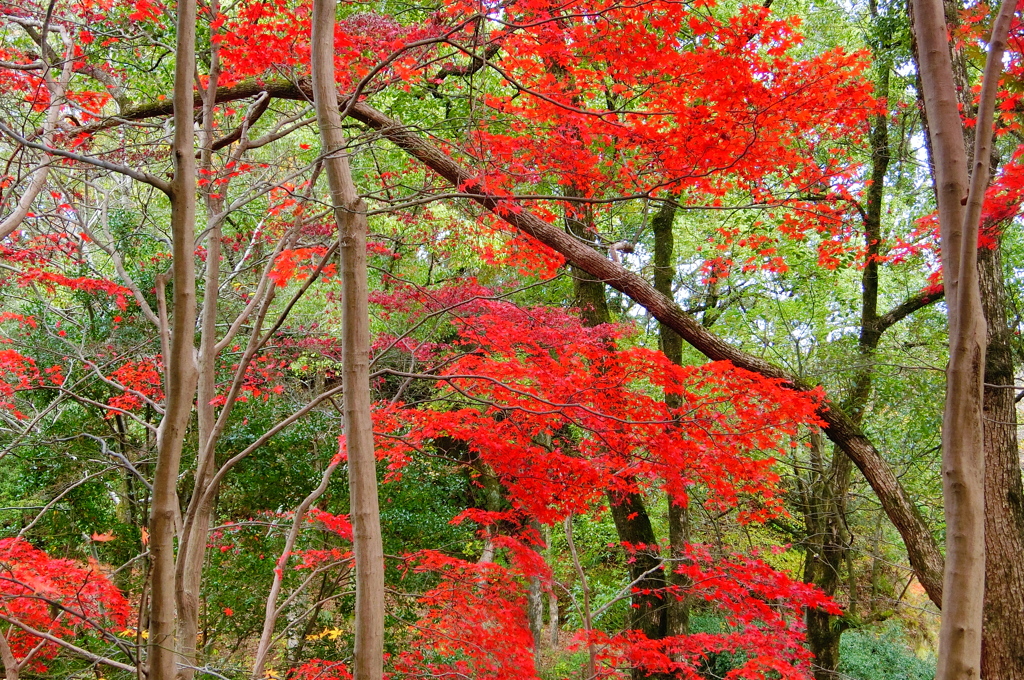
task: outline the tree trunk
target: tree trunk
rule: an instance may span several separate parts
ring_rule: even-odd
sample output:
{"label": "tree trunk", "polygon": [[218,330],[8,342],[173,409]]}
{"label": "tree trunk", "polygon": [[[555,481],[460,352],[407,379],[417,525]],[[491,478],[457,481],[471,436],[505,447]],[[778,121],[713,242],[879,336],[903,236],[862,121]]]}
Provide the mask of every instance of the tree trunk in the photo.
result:
{"label": "tree trunk", "polygon": [[338,107],[334,67],[334,36],[336,0],[314,0],[312,21],[311,54],[314,100],[335,218],[339,226],[342,317],[342,351],[344,399],[343,416],[348,458],[351,513],[356,576],[355,635],[353,680],[380,680],[383,676],[384,588],[384,563],[373,439],[369,382],[369,348],[370,344],[366,252],[367,225],[365,204],[360,200],[351,175]]}
{"label": "tree trunk", "polygon": [[[217,321],[219,298],[222,223],[216,216],[223,212],[224,202],[208,184],[203,190],[206,212],[208,217],[206,270],[204,278],[196,405],[198,432],[198,449],[192,496],[184,516],[175,569],[178,622],[177,648],[180,658],[190,666],[198,666],[196,651],[199,630],[200,600],[204,564],[214,506],[214,496],[208,493],[210,482],[216,471],[217,413],[212,403],[217,394]],[[214,142],[214,102],[220,73],[219,44],[213,43],[211,47],[209,80],[203,110],[200,162],[201,172],[212,174],[212,146]],[[196,674],[194,668],[181,668],[178,674],[179,680],[191,680]],[[210,11],[215,17],[219,11],[219,1],[211,0]]]}
{"label": "tree trunk", "polygon": [[[823,447],[820,435],[814,433],[811,438],[811,479],[802,484],[801,504],[804,517],[806,537],[804,544],[805,553],[803,581],[817,585],[826,595],[835,596],[841,582],[840,573],[849,549],[848,538],[845,531],[846,509],[846,496],[849,490],[852,467],[850,459],[838,449],[834,450],[830,463],[826,466],[822,457]],[[816,680],[834,680],[838,678],[839,650],[842,633],[848,628],[848,622],[818,609],[807,608],[806,616],[808,647],[815,657],[813,672]]]}
{"label": "tree trunk", "polygon": [[[867,189],[863,225],[865,252],[861,284],[862,298],[858,364],[849,393],[843,403],[843,409],[858,427],[862,425],[871,394],[877,348],[882,335],[887,328],[880,320],[878,312],[879,272],[878,256],[882,238],[881,223],[885,179],[890,159],[887,112],[873,119],[870,139],[872,151],[871,183]],[[814,479],[809,481],[803,505],[807,538],[805,556],[804,581],[816,584],[826,595],[835,596],[840,584],[840,571],[844,563],[850,566],[846,500],[851,484],[852,462],[839,446],[834,448],[828,469],[822,464],[812,464]],[[849,627],[848,620],[839,618],[817,609],[807,609],[806,616],[808,647],[815,657],[814,676],[817,680],[833,680],[838,678],[841,636]],[[879,98],[888,97],[890,66],[885,56],[875,53],[878,72],[876,87]],[[848,573],[851,586],[851,604],[856,598],[854,573]],[[820,441],[811,444],[818,449],[814,461],[820,463]],[[872,2],[872,15],[876,18],[876,8]]]}
{"label": "tree trunk", "polygon": [[[657,551],[657,541],[642,496],[636,492],[617,494],[609,492],[608,499],[619,542],[650,547],[638,551],[629,561],[629,579],[635,583],[631,600],[630,628],[642,631],[648,639],[660,639],[666,636],[666,616],[664,596],[665,577]],[[571,267],[576,304],[587,326],[595,326],[612,322],[605,293],[605,283],[577,267]],[[593,229],[582,216],[569,209],[566,219],[566,231],[582,242],[594,243]],[[647,677],[640,669],[632,669],[633,678]]]}
{"label": "tree trunk", "polygon": [[[689,631],[690,599],[686,593],[692,584],[689,578],[677,572],[676,568],[685,558],[685,549],[690,539],[689,499],[680,499],[668,493],[668,511],[670,566],[666,578],[670,591],[665,597],[666,617],[665,631],[668,636],[686,635]],[[676,207],[674,201],[665,201],[652,220],[652,228],[654,239],[654,288],[669,299],[674,298],[673,284],[675,271],[674,258],[674,234],[673,229]],[[677,365],[682,365],[682,338],[665,324],[659,324],[659,339],[660,349],[670,361]],[[678,395],[666,395],[665,402],[670,409],[682,406]]]}
{"label": "tree trunk", "polygon": [[1024,680],[1024,646],[1020,639],[1020,631],[1024,630],[1024,502],[1017,434],[1015,390],[1006,387],[1014,384],[1015,375],[1010,340],[1011,333],[1007,324],[1001,246],[979,251],[979,278],[988,331],[985,372],[985,540],[987,557],[985,573],[986,591],[984,609],[982,667],[982,677],[991,680]]}
{"label": "tree trunk", "polygon": [[5,671],[5,680],[20,680],[20,665],[14,656],[13,652],[5,636],[0,632],[0,655]]}
{"label": "tree trunk", "polygon": [[943,277],[949,309],[950,358],[947,373],[946,407],[943,422],[943,477],[947,543],[937,680],[964,680],[980,678],[983,611],[985,587],[985,470],[983,408],[986,326],[981,302],[977,262],[977,234],[988,177],[994,107],[1005,42],[1016,3],[1006,1],[993,25],[977,117],[978,127],[969,188],[966,151],[948,42],[945,14],[941,1],[913,0],[914,25],[919,51],[920,70],[931,140],[941,234]]}
{"label": "tree trunk", "polygon": [[528,620],[533,639],[534,657],[535,668],[539,669],[541,664],[541,652],[543,632],[543,610],[544,600],[540,577],[534,576],[529,578],[528,589]]}
{"label": "tree trunk", "polygon": [[666,603],[664,597],[665,577],[657,551],[657,540],[642,498],[638,492],[609,497],[612,515],[620,542],[646,546],[637,550],[628,563],[630,580],[635,582],[632,599],[631,628],[642,631],[647,638],[653,640],[665,638],[667,630]]}
{"label": "tree trunk", "polygon": [[[555,650],[559,649],[559,634],[560,628],[557,589],[557,584],[553,582],[548,595],[549,642],[551,650]],[[547,530],[548,556],[548,563],[553,573],[555,565],[555,552],[553,543],[554,537],[554,530]]]}
{"label": "tree trunk", "polygon": [[[1024,680],[1024,651],[1013,631],[1024,629],[1024,571],[1021,567],[1019,556],[1024,553],[1024,507],[1016,429],[1017,417],[1013,390],[1001,387],[1013,383],[1015,377],[1006,311],[1004,277],[1001,260],[1001,240],[994,249],[980,249],[978,253],[978,270],[981,299],[988,330],[985,359],[984,422],[985,489],[985,543],[986,551],[984,617],[982,629],[982,677],[993,679]],[[962,50],[950,45],[959,105],[965,116],[977,116],[967,70],[967,59]],[[945,2],[945,20],[952,25],[959,22],[960,2]],[[963,129],[967,150],[974,149],[975,127]]]}
{"label": "tree trunk", "polygon": [[148,680],[172,680],[176,674],[176,594],[174,549],[175,519],[180,510],[176,488],[185,433],[190,418],[197,380],[194,340],[196,316],[195,255],[196,177],[193,124],[193,78],[195,66],[196,0],[178,0],[176,25],[177,36],[173,101],[174,111],[174,131],[172,151],[174,174],[170,188],[173,291],[172,324],[169,356],[165,358],[165,412],[158,431],[158,448],[150,520],[151,597],[148,648]]}

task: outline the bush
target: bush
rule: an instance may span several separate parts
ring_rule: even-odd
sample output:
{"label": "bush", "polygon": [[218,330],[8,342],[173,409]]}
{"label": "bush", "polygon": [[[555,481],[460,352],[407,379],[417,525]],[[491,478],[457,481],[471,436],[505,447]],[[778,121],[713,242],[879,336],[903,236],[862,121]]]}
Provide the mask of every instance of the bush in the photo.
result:
{"label": "bush", "polygon": [[904,635],[902,628],[897,623],[890,623],[882,627],[871,630],[852,630],[845,633],[841,641],[839,670],[844,676],[858,680],[930,680],[934,677],[935,669],[934,659],[925,660],[918,658],[903,641]]}

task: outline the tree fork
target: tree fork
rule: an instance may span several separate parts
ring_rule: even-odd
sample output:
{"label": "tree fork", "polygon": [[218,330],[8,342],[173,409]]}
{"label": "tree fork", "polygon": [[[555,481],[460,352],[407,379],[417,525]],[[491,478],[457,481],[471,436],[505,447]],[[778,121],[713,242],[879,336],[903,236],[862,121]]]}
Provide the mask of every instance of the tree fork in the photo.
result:
{"label": "tree fork", "polygon": [[920,73],[929,127],[941,234],[942,268],[949,304],[949,358],[943,432],[943,484],[947,542],[942,624],[940,629],[937,680],[973,680],[981,676],[982,638],[986,561],[985,531],[984,380],[987,338],[977,267],[977,239],[984,197],[988,182],[995,102],[1008,32],[1016,4],[1004,0],[993,24],[979,102],[973,165],[969,175],[963,125],[960,116],[944,10],[941,1],[913,0],[913,25],[919,50]]}

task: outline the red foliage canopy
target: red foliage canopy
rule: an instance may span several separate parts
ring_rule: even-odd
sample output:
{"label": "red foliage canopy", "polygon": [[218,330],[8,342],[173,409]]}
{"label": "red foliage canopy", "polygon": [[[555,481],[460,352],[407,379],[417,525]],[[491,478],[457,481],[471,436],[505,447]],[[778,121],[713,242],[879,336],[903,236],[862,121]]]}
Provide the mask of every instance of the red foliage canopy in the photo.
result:
{"label": "red foliage canopy", "polygon": [[[72,560],[53,558],[20,538],[0,539],[0,615],[57,638],[74,639],[93,633],[106,636],[124,629],[130,616],[130,604],[93,561],[86,567]],[[58,654],[61,648],[57,643],[43,640],[16,626],[5,628],[5,639],[18,663],[28,660],[37,672],[46,672],[44,661]]]}

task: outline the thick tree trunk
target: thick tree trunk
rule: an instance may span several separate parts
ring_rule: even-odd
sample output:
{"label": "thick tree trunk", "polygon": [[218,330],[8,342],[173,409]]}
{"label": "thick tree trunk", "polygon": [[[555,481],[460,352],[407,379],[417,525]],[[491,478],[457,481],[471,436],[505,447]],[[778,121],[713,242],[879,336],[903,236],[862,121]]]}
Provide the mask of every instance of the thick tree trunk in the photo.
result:
{"label": "thick tree trunk", "polygon": [[0,632],[0,660],[2,660],[5,672],[5,680],[20,680],[20,665],[15,657],[6,637]]}
{"label": "thick tree trunk", "polygon": [[[617,494],[609,492],[608,498],[619,541],[626,544],[650,546],[632,555],[629,564],[629,579],[635,582],[631,602],[630,628],[642,631],[648,639],[660,639],[666,636],[666,610],[664,598],[665,577],[657,551],[657,541],[642,496],[636,492]],[[577,267],[572,267],[575,302],[587,326],[595,326],[612,322],[605,292],[605,283]],[[584,217],[570,212],[566,219],[566,232],[582,243],[594,243],[594,233]],[[633,677],[638,679],[647,676],[639,669],[632,669]]]}
{"label": "thick tree trunk", "polygon": [[982,676],[988,680],[1024,680],[1024,648],[1019,633],[1024,629],[1024,501],[1018,444],[1015,390],[1009,388],[1015,377],[1006,308],[1005,292],[1000,247],[993,249],[982,249],[979,255],[979,279],[988,329],[988,346],[986,351],[984,412],[985,416],[985,539],[987,556],[985,574],[986,589],[983,630]]}
{"label": "thick tree trunk", "polygon": [[[814,584],[831,597],[835,595],[841,582],[840,576],[849,548],[848,536],[845,528],[846,508],[846,496],[849,490],[852,467],[850,459],[838,449],[834,450],[830,463],[826,465],[822,456],[824,447],[820,435],[813,434],[811,440],[810,479],[802,485],[800,500],[804,517],[806,537],[804,544],[805,554],[803,580]],[[838,678],[839,650],[842,633],[849,627],[846,621],[820,610],[808,608],[806,614],[808,647],[815,657],[813,672],[816,680],[833,680]]]}
{"label": "thick tree trunk", "polygon": [[195,256],[196,177],[193,124],[193,79],[195,66],[196,0],[179,0],[177,7],[177,37],[173,102],[174,110],[174,133],[172,151],[175,172],[170,186],[173,290],[172,325],[169,356],[165,357],[165,413],[158,430],[158,448],[150,520],[151,600],[148,647],[148,680],[172,680],[176,674],[176,588],[174,546],[175,518],[180,511],[176,489],[185,432],[190,418],[197,380],[194,340],[196,317]]}
{"label": "thick tree trunk", "polygon": [[342,317],[342,348],[344,401],[343,415],[348,457],[350,497],[356,577],[355,632],[353,675],[354,680],[380,680],[383,675],[384,589],[384,563],[374,451],[369,383],[369,349],[370,345],[366,251],[367,224],[365,204],[360,200],[351,175],[338,107],[334,67],[335,0],[314,0],[312,21],[311,54],[314,100],[334,211],[339,226]]}
{"label": "thick tree trunk", "polygon": [[609,497],[612,515],[619,540],[624,543],[647,546],[632,555],[629,564],[629,579],[637,582],[634,587],[630,628],[642,631],[650,640],[665,638],[667,629],[666,602],[664,598],[665,578],[657,548],[657,540],[642,498],[637,492]]}

